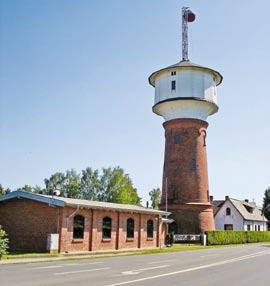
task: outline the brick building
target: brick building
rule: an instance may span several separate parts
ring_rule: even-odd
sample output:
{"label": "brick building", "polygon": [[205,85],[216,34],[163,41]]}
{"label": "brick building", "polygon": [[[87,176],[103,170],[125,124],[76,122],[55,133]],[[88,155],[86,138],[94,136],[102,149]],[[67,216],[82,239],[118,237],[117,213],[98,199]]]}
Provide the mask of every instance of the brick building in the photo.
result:
{"label": "brick building", "polygon": [[48,250],[48,236],[52,234],[57,245],[53,249],[62,253],[66,252],[97,251],[159,247],[164,245],[165,230],[164,217],[169,213],[133,205],[118,204],[92,201],[42,195],[19,191],[16,191],[0,197],[0,224],[7,231],[10,241],[10,250],[37,251],[44,251]]}

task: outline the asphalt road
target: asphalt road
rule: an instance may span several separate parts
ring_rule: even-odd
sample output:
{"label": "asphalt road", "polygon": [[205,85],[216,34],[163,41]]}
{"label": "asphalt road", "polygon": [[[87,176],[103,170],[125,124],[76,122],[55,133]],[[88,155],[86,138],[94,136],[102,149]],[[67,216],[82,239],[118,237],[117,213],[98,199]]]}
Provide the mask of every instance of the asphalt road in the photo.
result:
{"label": "asphalt road", "polygon": [[264,286],[269,285],[270,257],[270,245],[264,244],[258,245],[249,245],[233,247],[181,252],[160,254],[141,256],[128,256],[108,258],[61,261],[42,263],[11,265],[6,265],[0,266],[0,286],[31,286],[35,285],[42,286],[52,285],[79,286],[119,286],[123,285],[132,286],[148,286],[152,285],[159,286],[215,286],[231,286],[235,285],[240,286]]}

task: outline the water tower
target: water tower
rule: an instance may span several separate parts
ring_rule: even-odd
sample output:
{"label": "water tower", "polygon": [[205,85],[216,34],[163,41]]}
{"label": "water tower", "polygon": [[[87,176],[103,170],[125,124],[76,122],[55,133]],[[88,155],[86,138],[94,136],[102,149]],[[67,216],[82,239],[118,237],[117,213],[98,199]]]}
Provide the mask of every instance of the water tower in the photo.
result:
{"label": "water tower", "polygon": [[188,23],[195,21],[195,14],[187,7],[182,7],[182,59],[179,63],[166,67],[151,74],[149,78],[149,82],[155,89],[155,102],[153,108],[153,112],[163,117],[165,122],[163,124],[165,131],[165,151],[163,175],[162,198],[160,208],[172,212],[171,216],[175,222],[173,226],[175,232],[180,233],[197,234],[214,228],[213,210],[209,198],[206,144],[207,130],[208,125],[207,118],[218,111],[216,88],[222,81],[222,77],[220,73],[210,68],[198,65],[191,62],[188,58]]}

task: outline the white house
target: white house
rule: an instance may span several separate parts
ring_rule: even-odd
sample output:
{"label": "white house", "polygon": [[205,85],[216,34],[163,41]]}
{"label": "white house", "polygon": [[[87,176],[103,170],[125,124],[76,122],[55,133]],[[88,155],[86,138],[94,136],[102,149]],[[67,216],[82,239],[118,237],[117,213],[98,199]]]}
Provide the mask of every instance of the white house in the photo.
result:
{"label": "white house", "polygon": [[225,200],[219,200],[219,201],[211,199],[212,204],[214,209],[214,214],[215,226],[217,230],[234,230],[257,231],[267,231],[267,221],[266,217],[261,214],[261,210],[256,206],[256,204],[247,200],[242,201],[236,199],[230,198],[226,195]]}

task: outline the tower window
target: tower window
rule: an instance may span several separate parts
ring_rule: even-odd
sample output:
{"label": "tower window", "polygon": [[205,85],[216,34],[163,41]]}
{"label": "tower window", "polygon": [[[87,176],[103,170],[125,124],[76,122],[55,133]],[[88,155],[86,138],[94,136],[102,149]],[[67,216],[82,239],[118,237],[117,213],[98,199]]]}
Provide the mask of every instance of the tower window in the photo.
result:
{"label": "tower window", "polygon": [[172,91],[176,90],[176,81],[174,80],[172,81],[171,82],[171,89]]}
{"label": "tower window", "polygon": [[192,171],[196,171],[197,169],[197,164],[195,159],[192,159],[191,164],[191,169]]}
{"label": "tower window", "polygon": [[171,76],[175,76],[176,75],[176,71],[172,71],[171,74]]}
{"label": "tower window", "polygon": [[181,135],[178,133],[177,132],[174,136],[174,144],[180,144],[181,142]]}

